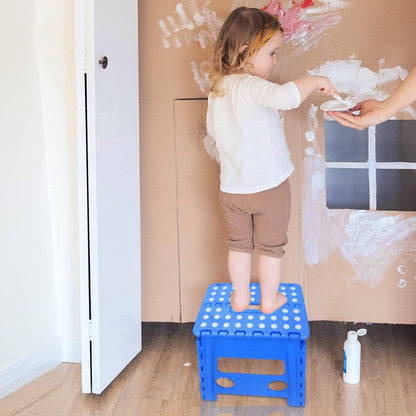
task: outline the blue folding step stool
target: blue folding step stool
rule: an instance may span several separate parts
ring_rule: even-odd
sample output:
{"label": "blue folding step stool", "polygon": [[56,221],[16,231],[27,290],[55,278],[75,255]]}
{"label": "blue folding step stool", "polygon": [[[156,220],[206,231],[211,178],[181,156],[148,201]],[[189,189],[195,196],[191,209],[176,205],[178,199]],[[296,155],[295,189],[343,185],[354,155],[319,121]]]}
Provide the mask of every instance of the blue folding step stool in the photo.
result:
{"label": "blue folding step stool", "polygon": [[[286,398],[289,406],[304,406],[305,392],[306,340],[309,336],[309,326],[301,287],[297,284],[285,283],[280,285],[279,291],[286,295],[287,303],[272,314],[264,314],[254,306],[260,304],[260,287],[258,283],[250,284],[252,297],[250,307],[243,312],[233,312],[229,299],[233,289],[231,283],[216,283],[209,286],[203,301],[193,329],[196,338],[199,367],[201,397],[205,400],[217,400],[217,394],[229,394]],[[223,372],[218,369],[218,358],[258,359],[277,360],[283,361],[285,369],[284,374],[278,375],[233,373]],[[268,386],[275,382],[283,382],[287,386],[281,390],[274,390]],[[231,380],[233,385],[229,387],[221,386],[218,381],[224,378]]]}

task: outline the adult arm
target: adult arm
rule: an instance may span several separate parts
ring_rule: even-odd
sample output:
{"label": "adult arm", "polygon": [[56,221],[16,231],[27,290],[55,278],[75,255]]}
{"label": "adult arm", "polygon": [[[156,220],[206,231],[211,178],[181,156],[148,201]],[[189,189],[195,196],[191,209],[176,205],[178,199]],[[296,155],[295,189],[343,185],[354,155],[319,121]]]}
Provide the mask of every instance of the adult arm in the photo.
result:
{"label": "adult arm", "polygon": [[339,112],[329,111],[328,114],[342,125],[354,128],[361,130],[371,125],[375,125],[388,119],[408,105],[416,101],[416,66],[412,71],[393,93],[390,97],[383,101],[367,100],[360,103],[348,111],[360,111],[359,115],[355,115],[350,112]]}

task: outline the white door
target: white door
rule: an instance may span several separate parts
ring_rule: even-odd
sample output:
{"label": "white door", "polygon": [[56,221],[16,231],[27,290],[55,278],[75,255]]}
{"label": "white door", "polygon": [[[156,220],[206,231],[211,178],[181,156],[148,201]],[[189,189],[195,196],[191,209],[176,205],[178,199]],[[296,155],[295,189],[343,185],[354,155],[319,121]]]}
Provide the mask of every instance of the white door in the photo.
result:
{"label": "white door", "polygon": [[[141,349],[140,254],[140,208],[138,102],[138,27],[137,0],[77,0],[77,35],[79,143],[79,178],[81,253],[82,377],[82,389],[84,393],[101,393]],[[104,62],[108,61],[106,69]]]}

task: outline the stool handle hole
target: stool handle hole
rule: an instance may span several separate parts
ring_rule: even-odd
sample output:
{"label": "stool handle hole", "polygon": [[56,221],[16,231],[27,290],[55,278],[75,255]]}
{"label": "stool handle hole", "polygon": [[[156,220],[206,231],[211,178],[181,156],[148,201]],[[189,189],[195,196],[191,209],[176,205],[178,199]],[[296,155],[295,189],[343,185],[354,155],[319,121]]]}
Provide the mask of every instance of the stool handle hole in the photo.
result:
{"label": "stool handle hole", "polygon": [[275,391],[281,391],[287,388],[288,387],[287,383],[280,381],[276,381],[269,383],[268,386],[269,389]]}
{"label": "stool handle hole", "polygon": [[234,382],[230,379],[225,377],[221,377],[216,380],[217,385],[224,388],[231,388],[234,386]]}

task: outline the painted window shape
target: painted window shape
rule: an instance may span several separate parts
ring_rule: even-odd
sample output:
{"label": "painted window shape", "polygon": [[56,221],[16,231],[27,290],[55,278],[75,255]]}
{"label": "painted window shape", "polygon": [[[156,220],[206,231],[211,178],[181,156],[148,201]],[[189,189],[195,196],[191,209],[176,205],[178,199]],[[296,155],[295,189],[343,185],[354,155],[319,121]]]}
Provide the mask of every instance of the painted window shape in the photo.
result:
{"label": "painted window shape", "polygon": [[368,146],[366,138],[367,138],[368,134],[366,130],[360,131],[353,129],[344,128],[337,123],[333,122],[324,122],[325,138],[325,153],[327,162],[366,162],[368,159]]}
{"label": "painted window shape", "polygon": [[416,120],[390,120],[362,131],[358,131],[344,127],[333,121],[324,121],[325,137],[326,183],[326,199],[327,207],[331,209],[358,209],[392,211],[416,211]]}
{"label": "painted window shape", "polygon": [[411,162],[416,163],[416,121],[412,120],[390,120],[376,126],[376,160],[379,162]]}

